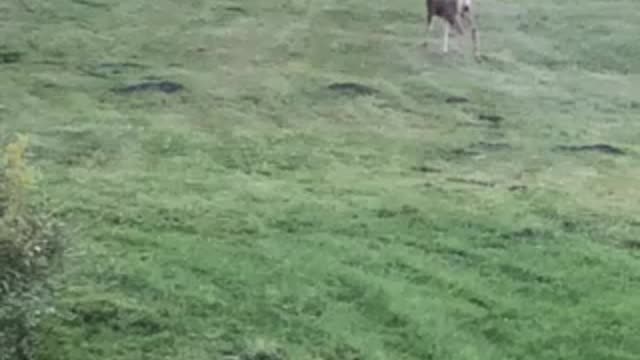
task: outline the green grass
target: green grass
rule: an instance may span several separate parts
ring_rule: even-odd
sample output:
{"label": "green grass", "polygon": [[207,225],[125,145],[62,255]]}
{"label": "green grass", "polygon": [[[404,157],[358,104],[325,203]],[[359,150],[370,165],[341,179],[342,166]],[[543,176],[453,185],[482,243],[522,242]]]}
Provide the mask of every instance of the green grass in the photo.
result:
{"label": "green grass", "polygon": [[[6,142],[18,131],[32,135],[31,159],[41,173],[40,188],[53,198],[75,235],[56,314],[45,322],[42,359],[229,359],[270,347],[281,348],[289,359],[343,360],[368,359],[494,359],[631,360],[640,357],[640,188],[636,185],[640,174],[640,46],[637,42],[639,1],[583,0],[578,9],[567,2],[550,0],[479,0],[482,63],[472,61],[468,42],[453,39],[451,55],[440,54],[440,30],[437,26],[426,49],[419,45],[424,41],[423,3],[416,0],[283,0],[189,1],[18,0],[0,4],[0,54],[22,53],[18,62],[0,63],[0,141]],[[122,95],[109,91],[149,77],[179,82],[186,90],[173,94],[149,93]],[[378,90],[372,96],[343,96],[327,88],[333,82],[357,82]],[[608,144],[625,152],[617,155],[599,151],[565,151],[557,147]],[[468,97],[469,103],[447,104],[450,96]],[[500,116],[497,123],[480,120],[480,115]],[[114,67],[105,63],[131,63]]]}

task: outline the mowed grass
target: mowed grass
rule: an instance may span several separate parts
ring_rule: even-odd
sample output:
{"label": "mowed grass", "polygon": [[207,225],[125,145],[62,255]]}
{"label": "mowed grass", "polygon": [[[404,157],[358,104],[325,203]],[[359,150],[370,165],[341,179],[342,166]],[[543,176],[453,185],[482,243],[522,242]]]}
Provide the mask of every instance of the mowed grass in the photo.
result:
{"label": "mowed grass", "polygon": [[[422,0],[239,0],[233,1],[171,0],[21,0],[0,4],[0,139],[5,143],[20,131],[32,138],[31,160],[41,174],[40,188],[54,200],[73,233],[72,246],[55,313],[44,323],[42,359],[306,359],[311,360],[486,359],[631,360],[640,358],[640,145],[640,46],[637,42],[639,1],[583,0],[579,7],[560,0],[479,0],[482,62],[472,61],[468,42],[455,37],[451,55],[439,54],[441,30],[436,26],[425,49]],[[110,90],[152,79],[182,83],[183,91],[119,93]],[[352,82],[372,90],[368,95],[344,93],[329,85]]]}

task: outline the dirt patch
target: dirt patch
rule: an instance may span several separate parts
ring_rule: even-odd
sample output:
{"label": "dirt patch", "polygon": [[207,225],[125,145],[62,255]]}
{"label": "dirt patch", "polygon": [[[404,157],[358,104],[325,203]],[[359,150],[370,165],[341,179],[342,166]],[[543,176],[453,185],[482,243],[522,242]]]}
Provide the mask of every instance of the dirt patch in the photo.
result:
{"label": "dirt patch", "polygon": [[0,64],[11,64],[20,62],[24,54],[21,52],[17,51],[1,50],[0,48]]}
{"label": "dirt patch", "polygon": [[450,178],[445,179],[450,182],[477,186],[486,187],[495,187],[496,184],[492,182],[478,180],[453,177],[448,177]]}
{"label": "dirt patch", "polygon": [[625,151],[617,147],[607,144],[592,144],[590,145],[562,145],[555,147],[556,150],[570,152],[598,152],[609,155],[624,155]]}
{"label": "dirt patch", "polygon": [[122,87],[113,88],[112,91],[119,94],[127,95],[140,92],[160,92],[168,94],[172,94],[184,90],[184,86],[180,83],[169,81],[148,81],[139,83]]}
{"label": "dirt patch", "polygon": [[369,86],[357,83],[351,82],[346,82],[342,83],[333,83],[328,86],[329,90],[336,92],[342,95],[353,96],[368,96],[378,94],[380,91],[376,89]]}

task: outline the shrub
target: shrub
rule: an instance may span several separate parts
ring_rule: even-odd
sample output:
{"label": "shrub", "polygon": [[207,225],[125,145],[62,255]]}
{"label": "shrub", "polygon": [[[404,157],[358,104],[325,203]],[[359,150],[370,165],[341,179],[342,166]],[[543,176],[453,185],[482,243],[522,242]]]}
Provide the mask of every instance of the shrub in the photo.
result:
{"label": "shrub", "polygon": [[29,360],[33,358],[37,341],[36,328],[39,320],[49,307],[52,293],[51,278],[60,264],[63,252],[62,229],[59,223],[45,210],[44,204],[37,204],[29,199],[34,181],[25,159],[25,153],[27,146],[27,138],[20,136],[17,141],[6,146],[5,162],[0,165],[0,360]]}

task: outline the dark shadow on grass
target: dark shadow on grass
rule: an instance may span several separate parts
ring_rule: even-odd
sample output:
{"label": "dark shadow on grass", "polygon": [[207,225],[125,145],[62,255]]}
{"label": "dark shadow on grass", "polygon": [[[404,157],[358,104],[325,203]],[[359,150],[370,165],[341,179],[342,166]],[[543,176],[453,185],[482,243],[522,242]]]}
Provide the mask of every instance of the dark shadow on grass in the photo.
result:
{"label": "dark shadow on grass", "polygon": [[504,121],[505,120],[502,116],[494,114],[479,114],[478,117],[479,120],[488,122],[494,125],[498,125]]}
{"label": "dark shadow on grass", "polygon": [[458,148],[450,151],[450,154],[454,156],[452,157],[458,158],[467,157],[471,157],[481,155],[481,153],[477,151],[465,149],[463,148]]}
{"label": "dark shadow on grass", "polygon": [[380,93],[380,91],[376,89],[369,86],[358,83],[350,82],[342,82],[338,83],[333,83],[328,86],[328,89],[341,95],[350,96],[366,96],[375,95]]}
{"label": "dark shadow on grass", "polygon": [[571,152],[597,152],[609,155],[624,155],[625,151],[617,147],[608,144],[604,144],[600,143],[601,144],[581,145],[564,145],[556,146],[555,149],[560,151]]}
{"label": "dark shadow on grass", "polygon": [[225,11],[231,12],[243,15],[248,15],[248,11],[244,8],[237,6],[229,6],[224,8]]}
{"label": "dark shadow on grass", "polygon": [[18,51],[4,50],[0,49],[0,64],[12,64],[20,62],[24,54],[23,53]]}
{"label": "dark shadow on grass", "polygon": [[79,326],[96,329],[101,328],[109,328],[115,331],[122,332],[133,335],[141,335],[148,336],[159,333],[167,328],[166,319],[150,311],[145,310],[123,305],[111,300],[103,299],[85,299],[74,302],[69,309],[72,316],[72,322]]}
{"label": "dark shadow on grass", "polygon": [[513,149],[511,145],[507,143],[498,143],[482,142],[478,142],[471,145],[471,148],[482,149],[480,150],[497,151]]}
{"label": "dark shadow on grass", "polygon": [[632,252],[640,252],[640,240],[626,240],[621,243],[622,248],[623,248]]}
{"label": "dark shadow on grass", "polygon": [[455,177],[450,177],[446,179],[447,181],[455,183],[471,185],[483,187],[495,187],[496,185],[495,183],[491,182],[472,179],[468,179]]}
{"label": "dark shadow on grass", "polygon": [[443,171],[442,170],[424,165],[419,165],[421,166],[415,166],[411,168],[414,171],[424,173],[440,173]]}
{"label": "dark shadow on grass", "polygon": [[94,8],[108,9],[110,6],[109,4],[92,1],[86,0],[71,0],[71,2],[76,4]]}
{"label": "dark shadow on grass", "polygon": [[165,81],[146,81],[131,85],[121,87],[113,88],[112,91],[118,94],[125,95],[130,95],[135,93],[146,92],[160,92],[168,94],[172,94],[184,90],[184,86],[181,84],[176,82],[164,80]]}
{"label": "dark shadow on grass", "polygon": [[469,102],[469,99],[465,97],[459,96],[451,96],[447,98],[446,97],[445,102],[450,104],[467,103]]}

